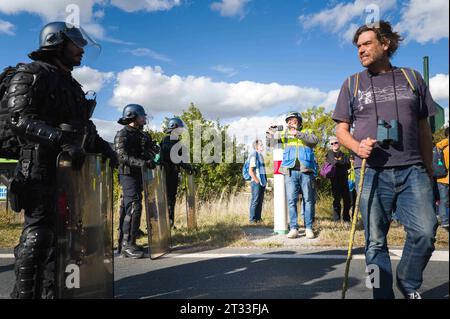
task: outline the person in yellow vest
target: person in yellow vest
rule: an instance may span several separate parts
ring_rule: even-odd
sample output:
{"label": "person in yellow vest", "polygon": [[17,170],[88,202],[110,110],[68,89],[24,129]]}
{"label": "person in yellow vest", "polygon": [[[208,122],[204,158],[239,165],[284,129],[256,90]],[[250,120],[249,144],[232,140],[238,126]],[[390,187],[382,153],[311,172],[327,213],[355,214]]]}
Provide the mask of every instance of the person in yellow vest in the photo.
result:
{"label": "person in yellow vest", "polygon": [[305,226],[306,237],[310,239],[314,238],[313,225],[315,214],[315,178],[317,175],[317,166],[313,149],[318,144],[318,138],[309,130],[303,129],[303,121],[300,112],[289,112],[285,118],[287,129],[279,134],[278,138],[282,143],[284,151],[280,170],[285,176],[285,181],[287,198],[289,213],[289,221],[290,231],[287,236],[289,238],[296,238],[299,236],[297,219],[298,219],[297,205],[299,194],[302,194],[303,206],[302,204]]}
{"label": "person in yellow vest", "polygon": [[445,138],[441,141],[436,144],[436,147],[442,151],[444,156],[444,163],[447,170],[447,176],[437,179],[437,183],[439,192],[439,196],[440,200],[439,205],[439,214],[441,222],[441,227],[449,231],[449,127],[447,127],[445,131]]}

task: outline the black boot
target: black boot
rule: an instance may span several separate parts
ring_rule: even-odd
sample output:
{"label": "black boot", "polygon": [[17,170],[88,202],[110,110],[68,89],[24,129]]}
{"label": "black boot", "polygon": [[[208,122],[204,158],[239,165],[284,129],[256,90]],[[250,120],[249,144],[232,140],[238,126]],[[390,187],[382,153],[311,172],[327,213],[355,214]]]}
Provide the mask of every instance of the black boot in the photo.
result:
{"label": "black boot", "polygon": [[135,244],[129,244],[125,242],[122,245],[122,255],[125,257],[129,258],[138,259],[143,258],[144,254],[142,250]]}

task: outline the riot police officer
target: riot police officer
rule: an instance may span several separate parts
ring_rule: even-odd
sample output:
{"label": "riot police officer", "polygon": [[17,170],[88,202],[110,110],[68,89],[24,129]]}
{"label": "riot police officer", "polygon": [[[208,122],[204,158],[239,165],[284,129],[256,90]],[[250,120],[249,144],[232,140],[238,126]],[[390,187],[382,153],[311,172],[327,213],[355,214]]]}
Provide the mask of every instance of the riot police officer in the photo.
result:
{"label": "riot police officer", "polygon": [[147,167],[151,169],[155,168],[155,157],[159,152],[159,148],[153,141],[148,134],[143,131],[147,116],[143,107],[137,104],[128,104],[123,111],[123,115],[118,121],[118,123],[124,125],[123,129],[117,132],[114,142],[116,151],[119,161],[119,182],[122,188],[123,196],[123,214],[121,219],[119,251],[126,257],[137,258],[142,258],[144,253],[141,246],[136,245],[136,240],[139,234],[139,230],[142,211],[142,194],[143,190],[142,177],[142,168]]}
{"label": "riot police officer", "polygon": [[[179,118],[171,118],[168,123],[167,128],[165,131],[166,135],[161,143],[161,162],[165,169],[166,177],[167,196],[169,213],[169,218],[171,227],[174,227],[174,214],[176,201],[177,191],[179,183],[179,175],[181,168],[191,175],[197,172],[195,167],[188,163],[189,160],[183,161],[183,156],[188,154],[180,154],[181,153],[186,152],[181,146],[179,149],[179,153],[181,161],[178,160],[171,157],[172,148],[180,141],[181,130],[186,129],[184,122]],[[180,130],[177,132],[174,130]]]}
{"label": "riot police officer", "polygon": [[18,137],[21,143],[20,155],[10,193],[13,200],[13,209],[17,211],[24,209],[25,220],[20,242],[15,248],[15,269],[16,281],[11,298],[54,298],[54,262],[56,211],[55,203],[56,183],[56,160],[59,152],[69,153],[74,168],[81,167],[85,153],[102,153],[114,162],[117,158],[108,143],[98,136],[94,123],[90,120],[95,104],[95,100],[87,100],[80,84],[71,75],[74,66],[80,66],[85,47],[90,39],[81,29],[62,22],[53,22],[48,24],[41,30],[39,49],[28,54],[33,62],[19,66],[8,87],[7,95],[11,129]]}

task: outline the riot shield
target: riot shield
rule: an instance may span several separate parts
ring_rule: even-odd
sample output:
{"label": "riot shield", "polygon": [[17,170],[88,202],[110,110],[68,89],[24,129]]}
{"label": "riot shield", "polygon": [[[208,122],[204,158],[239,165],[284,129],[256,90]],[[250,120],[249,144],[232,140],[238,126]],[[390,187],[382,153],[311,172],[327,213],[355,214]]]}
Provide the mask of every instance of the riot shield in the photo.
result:
{"label": "riot shield", "polygon": [[187,228],[190,230],[195,229],[197,226],[196,213],[196,207],[195,194],[196,190],[194,177],[193,175],[185,174],[184,181],[185,179],[186,193],[186,204]]}
{"label": "riot shield", "polygon": [[163,169],[160,165],[156,168],[152,170],[144,167],[142,170],[144,195],[144,208],[146,213],[149,247],[149,255],[151,259],[156,259],[169,252],[171,244],[169,216],[167,203],[165,174]]}
{"label": "riot shield", "polygon": [[100,155],[88,154],[80,170],[73,170],[69,155],[61,154],[58,159],[57,182],[57,219],[56,278],[56,298],[114,298],[113,251],[112,235],[113,231],[113,172],[109,165],[109,160],[104,161]]}

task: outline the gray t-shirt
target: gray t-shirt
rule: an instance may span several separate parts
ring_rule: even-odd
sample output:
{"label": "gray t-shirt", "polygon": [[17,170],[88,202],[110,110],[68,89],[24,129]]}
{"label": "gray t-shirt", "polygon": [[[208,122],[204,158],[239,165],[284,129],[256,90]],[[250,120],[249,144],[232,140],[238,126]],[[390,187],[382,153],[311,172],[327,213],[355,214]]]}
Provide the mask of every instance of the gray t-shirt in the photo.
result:
{"label": "gray t-shirt", "polygon": [[[366,163],[370,167],[396,167],[417,164],[422,162],[419,146],[419,119],[423,119],[436,114],[435,104],[427,87],[419,72],[415,71],[417,78],[418,92],[421,98],[417,97],[414,93],[406,78],[400,69],[394,67],[395,85],[395,92],[392,71],[376,75],[372,74],[367,70],[360,73],[359,84],[357,94],[353,108],[354,126],[353,135],[356,140],[360,141],[368,137],[377,139],[377,122],[370,77],[372,77],[378,114],[378,118],[389,122],[397,119],[397,115],[395,99],[395,93],[397,94],[399,121],[399,143],[394,145],[380,146],[378,142]],[[333,120],[337,122],[346,122],[352,124],[349,106],[350,98],[347,79],[342,86],[333,116]],[[355,167],[359,168],[361,164],[361,159],[355,156]]]}

